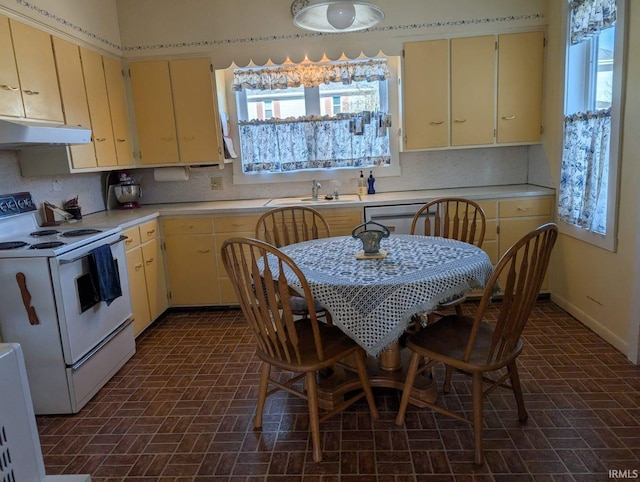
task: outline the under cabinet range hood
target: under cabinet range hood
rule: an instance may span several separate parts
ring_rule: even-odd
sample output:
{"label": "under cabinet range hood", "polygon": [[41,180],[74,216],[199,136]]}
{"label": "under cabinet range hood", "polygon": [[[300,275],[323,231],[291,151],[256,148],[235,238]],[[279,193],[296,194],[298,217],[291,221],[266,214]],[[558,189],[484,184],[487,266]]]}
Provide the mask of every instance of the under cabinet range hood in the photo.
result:
{"label": "under cabinet range hood", "polygon": [[19,119],[21,120],[14,120],[0,119],[0,149],[18,149],[30,146],[83,144],[91,143],[91,130],[84,127],[34,121]]}

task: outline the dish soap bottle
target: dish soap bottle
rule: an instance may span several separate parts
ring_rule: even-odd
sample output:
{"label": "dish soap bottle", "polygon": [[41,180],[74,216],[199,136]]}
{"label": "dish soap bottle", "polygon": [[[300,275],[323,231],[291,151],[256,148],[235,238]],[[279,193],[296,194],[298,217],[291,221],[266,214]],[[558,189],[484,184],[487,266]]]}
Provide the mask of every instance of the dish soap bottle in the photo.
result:
{"label": "dish soap bottle", "polygon": [[375,189],[374,187],[375,179],[372,174],[372,171],[370,171],[370,174],[367,181],[368,181],[368,189],[367,194],[375,194]]}
{"label": "dish soap bottle", "polygon": [[360,171],[360,176],[358,180],[358,187],[357,192],[358,190],[358,195],[366,195],[367,193],[367,184],[364,177],[363,172],[364,171]]}

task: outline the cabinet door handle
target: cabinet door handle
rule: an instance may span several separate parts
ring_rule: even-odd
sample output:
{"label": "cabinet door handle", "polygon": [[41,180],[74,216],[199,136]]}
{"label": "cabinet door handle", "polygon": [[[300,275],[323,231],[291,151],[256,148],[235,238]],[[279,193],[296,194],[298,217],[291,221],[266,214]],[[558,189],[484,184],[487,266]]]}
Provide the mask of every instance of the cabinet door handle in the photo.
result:
{"label": "cabinet door handle", "polygon": [[505,120],[512,120],[516,118],[516,115],[511,115],[513,116],[503,116],[502,119]]}
{"label": "cabinet door handle", "polygon": [[186,136],[182,137],[182,140],[188,141],[195,140],[195,136]]}
{"label": "cabinet door handle", "polygon": [[173,140],[173,137],[167,137],[163,136],[162,138],[161,136],[161,140],[164,141],[169,141]]}
{"label": "cabinet door handle", "polygon": [[107,139],[105,138],[95,138],[95,141],[98,142],[103,142]]}
{"label": "cabinet door handle", "polygon": [[440,121],[436,122],[430,122],[431,125],[441,125],[445,122],[443,121]]}
{"label": "cabinet door handle", "polygon": [[136,264],[134,268],[136,272],[137,271],[138,271],[143,268],[143,266],[140,262],[139,264]]}
{"label": "cabinet door handle", "polygon": [[125,245],[128,245],[132,243],[133,241],[133,239],[129,238],[128,237],[125,241]]}
{"label": "cabinet door handle", "polygon": [[39,91],[25,90],[23,92],[28,95],[39,95],[40,93]]}
{"label": "cabinet door handle", "polygon": [[117,142],[121,143],[126,142],[126,139],[122,138],[118,138],[117,140],[116,138]]}
{"label": "cabinet door handle", "polygon": [[456,119],[455,118],[454,123],[463,123],[467,122],[467,119]]}
{"label": "cabinet door handle", "polygon": [[148,265],[154,262],[154,258],[153,257],[148,260],[146,260],[146,264]]}
{"label": "cabinet door handle", "polygon": [[523,212],[527,212],[531,210],[530,206],[525,208],[519,207],[518,206],[517,211]]}
{"label": "cabinet door handle", "polygon": [[147,235],[152,235],[156,232],[154,228],[153,230],[149,230],[147,231]]}
{"label": "cabinet door handle", "polygon": [[19,89],[19,87],[13,87],[6,84],[2,84],[0,87],[4,90],[14,91],[18,91]]}
{"label": "cabinet door handle", "polygon": [[198,250],[199,253],[204,254],[205,254],[211,251],[211,249],[201,250],[202,249]]}

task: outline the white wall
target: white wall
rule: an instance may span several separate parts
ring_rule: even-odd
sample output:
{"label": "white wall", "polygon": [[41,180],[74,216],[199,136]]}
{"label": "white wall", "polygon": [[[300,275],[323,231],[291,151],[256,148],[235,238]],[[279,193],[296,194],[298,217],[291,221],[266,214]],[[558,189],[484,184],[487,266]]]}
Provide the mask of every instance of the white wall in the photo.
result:
{"label": "white wall", "polygon": [[[640,92],[636,87],[640,81],[640,2],[630,0],[627,12],[629,29],[628,42],[626,93],[622,136],[623,140],[620,165],[618,242],[616,252],[609,252],[565,235],[560,235],[553,257],[550,287],[555,301],[637,363],[638,326],[640,315],[637,311],[637,304],[640,269],[638,254],[638,221],[640,217],[639,187],[640,183],[640,139],[637,133],[637,127],[640,123]],[[545,107],[546,115],[545,125],[548,133],[545,137],[544,147],[554,177],[558,177],[561,151],[562,93],[560,87],[563,82],[561,65],[562,51],[565,47],[562,39],[561,3],[551,1],[550,6],[550,16],[548,53],[547,91]]]}

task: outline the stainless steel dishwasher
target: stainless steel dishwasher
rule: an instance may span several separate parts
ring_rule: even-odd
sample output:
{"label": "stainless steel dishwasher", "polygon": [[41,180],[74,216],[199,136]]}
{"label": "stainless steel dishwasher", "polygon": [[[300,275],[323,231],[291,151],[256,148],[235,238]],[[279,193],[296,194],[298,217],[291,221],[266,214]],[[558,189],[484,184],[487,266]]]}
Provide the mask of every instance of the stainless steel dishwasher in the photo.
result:
{"label": "stainless steel dishwasher", "polygon": [[[413,218],[415,214],[425,203],[411,203],[409,204],[383,205],[381,206],[365,206],[364,211],[365,221],[373,221],[379,223],[388,227],[391,232],[399,234],[410,234],[410,230]],[[425,234],[419,228],[414,234]]]}

